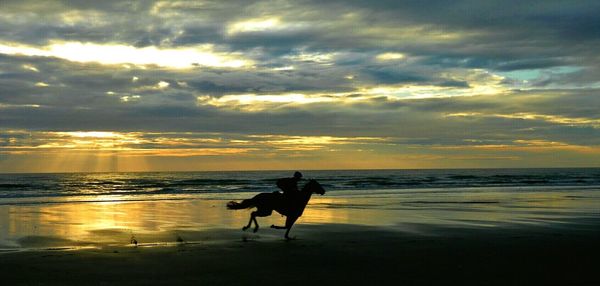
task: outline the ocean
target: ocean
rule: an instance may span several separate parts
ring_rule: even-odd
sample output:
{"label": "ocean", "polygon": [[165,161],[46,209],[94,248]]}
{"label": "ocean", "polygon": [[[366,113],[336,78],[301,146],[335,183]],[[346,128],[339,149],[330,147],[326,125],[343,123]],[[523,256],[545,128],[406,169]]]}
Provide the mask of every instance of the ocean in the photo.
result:
{"label": "ocean", "polygon": [[[196,195],[219,194],[246,192],[268,192],[277,190],[275,182],[278,178],[292,176],[292,171],[230,171],[226,172],[170,172],[148,173],[73,173],[51,174],[0,174],[0,204],[39,203],[56,202],[58,198],[78,199],[88,201],[101,195],[103,200],[113,198],[117,200],[150,200],[154,197],[163,199],[168,198],[188,197]],[[492,188],[496,189],[504,187],[540,188],[546,190],[561,187],[600,188],[600,168],[578,168],[576,169],[491,169],[373,170],[304,171],[304,177],[318,180],[326,190],[334,193],[339,191],[352,192],[368,192],[372,190],[392,190],[401,193],[411,190],[428,189],[443,189]]]}
{"label": "ocean", "polygon": [[[94,246],[101,244],[127,245],[133,235],[143,245],[153,245],[178,241],[183,234],[186,241],[206,241],[206,230],[225,230],[221,235],[212,235],[210,239],[280,239],[281,233],[264,227],[255,237],[239,229],[248,222],[249,211],[230,211],[224,207],[228,201],[249,198],[257,193],[276,191],[275,180],[292,175],[293,171],[242,171],[234,172],[89,173],[41,174],[0,174],[0,250]],[[494,228],[538,226],[582,228],[597,228],[596,223],[600,217],[600,168],[578,168],[574,169],[463,169],[441,170],[374,170],[302,171],[305,178],[317,179],[327,191],[324,196],[314,195],[294,231],[299,232],[307,225],[354,225],[389,228],[396,231],[435,235],[435,228]],[[276,214],[258,220],[262,225],[281,224],[284,218]]]}

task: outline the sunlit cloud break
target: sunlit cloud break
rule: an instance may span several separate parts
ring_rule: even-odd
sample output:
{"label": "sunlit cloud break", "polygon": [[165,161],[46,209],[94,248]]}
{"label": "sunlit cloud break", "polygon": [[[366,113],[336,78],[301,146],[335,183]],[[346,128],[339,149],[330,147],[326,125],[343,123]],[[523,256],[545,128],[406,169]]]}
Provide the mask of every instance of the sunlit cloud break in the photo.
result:
{"label": "sunlit cloud break", "polygon": [[265,19],[253,19],[237,22],[230,25],[227,31],[229,35],[233,34],[247,32],[257,32],[282,28],[280,18],[267,18]]}
{"label": "sunlit cloud break", "polygon": [[398,60],[404,59],[406,57],[404,54],[398,53],[384,53],[377,55],[376,59],[379,60],[383,61]]}
{"label": "sunlit cloud break", "polygon": [[93,62],[109,65],[120,64],[149,65],[180,69],[185,68],[190,68],[197,66],[235,68],[239,68],[253,65],[251,60],[245,59],[236,54],[215,52],[213,45],[202,45],[194,47],[163,49],[152,46],[140,48],[132,46],[117,44],[104,44],[73,42],[57,42],[40,48],[24,45],[0,43],[0,54],[31,56],[52,57],[56,57],[70,61],[86,63]]}
{"label": "sunlit cloud break", "polygon": [[[302,151],[326,149],[335,145],[378,144],[387,142],[388,138],[372,137],[309,136],[265,135],[241,135],[188,132],[178,133],[168,133],[92,131],[53,132],[49,131],[0,130],[0,154],[48,154],[59,153],[65,150],[84,152],[97,152],[97,156],[107,152],[111,154],[118,152],[122,155],[135,156],[143,155],[184,157],[208,155],[240,154],[258,150],[273,152],[281,150],[290,151]],[[1,139],[4,137],[9,138],[8,140]]]}
{"label": "sunlit cloud break", "polygon": [[237,108],[252,111],[256,111],[283,105],[297,105],[322,102],[332,102],[336,98],[317,95],[312,96],[304,94],[286,94],[268,95],[246,94],[240,94],[236,95],[227,95],[220,97],[214,97],[206,95],[197,96],[197,105],[209,105],[217,107],[232,108]]}
{"label": "sunlit cloud break", "polygon": [[568,117],[555,115],[551,115],[528,113],[500,114],[487,114],[476,112],[471,112],[467,113],[452,113],[444,115],[447,117],[492,117],[512,119],[545,121],[547,122],[572,126],[590,126],[596,128],[600,128],[600,119],[589,118],[579,117]]}

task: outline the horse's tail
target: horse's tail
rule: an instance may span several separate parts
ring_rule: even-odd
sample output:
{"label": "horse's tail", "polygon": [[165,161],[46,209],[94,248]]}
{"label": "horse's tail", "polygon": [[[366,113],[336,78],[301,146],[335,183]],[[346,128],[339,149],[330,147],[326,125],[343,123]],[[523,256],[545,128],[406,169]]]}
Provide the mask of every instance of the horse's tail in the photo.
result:
{"label": "horse's tail", "polygon": [[246,199],[239,203],[235,201],[231,201],[226,204],[227,208],[231,210],[236,210],[250,208],[255,206],[252,199]]}

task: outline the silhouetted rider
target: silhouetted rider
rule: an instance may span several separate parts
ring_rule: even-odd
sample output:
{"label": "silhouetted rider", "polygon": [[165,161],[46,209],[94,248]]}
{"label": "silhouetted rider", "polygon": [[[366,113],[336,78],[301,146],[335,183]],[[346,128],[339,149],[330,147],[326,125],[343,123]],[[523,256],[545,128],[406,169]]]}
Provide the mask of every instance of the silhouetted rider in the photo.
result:
{"label": "silhouetted rider", "polygon": [[302,175],[300,172],[296,171],[293,176],[294,177],[288,178],[284,178],[278,179],[276,183],[279,188],[283,191],[284,195],[286,198],[290,198],[299,192],[298,186],[298,182],[302,179]]}

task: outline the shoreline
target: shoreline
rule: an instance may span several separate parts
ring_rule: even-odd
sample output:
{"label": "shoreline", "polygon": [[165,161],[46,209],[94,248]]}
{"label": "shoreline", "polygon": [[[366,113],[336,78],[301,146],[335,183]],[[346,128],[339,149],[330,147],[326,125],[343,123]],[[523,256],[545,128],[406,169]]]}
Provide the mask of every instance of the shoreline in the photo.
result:
{"label": "shoreline", "polygon": [[[203,231],[221,229],[220,237],[230,240],[237,238],[230,233],[247,223],[251,210],[230,211],[224,207],[228,201],[252,197],[251,193],[232,193],[213,196],[158,200],[108,200],[104,197],[96,201],[59,201],[55,203],[37,204],[0,205],[0,249],[59,247],[83,247],[103,245],[127,245],[134,235],[140,243],[170,243],[180,241],[205,241],[206,237],[202,235]],[[429,226],[433,229],[447,227],[503,227],[513,225],[535,226],[549,224],[559,225],[570,219],[584,219],[599,216],[600,194],[597,189],[560,189],[541,192],[536,189],[505,189],[488,188],[480,190],[448,189],[431,191],[423,190],[416,192],[397,192],[384,190],[359,192],[353,191],[332,192],[324,196],[314,196],[296,226],[339,224],[394,228],[399,231],[414,231],[418,234]],[[284,219],[275,213],[270,217],[259,218],[262,233],[271,231],[266,227],[272,224],[282,224]],[[422,225],[421,230],[414,230],[414,225]],[[297,230],[295,225],[292,234]]]}

